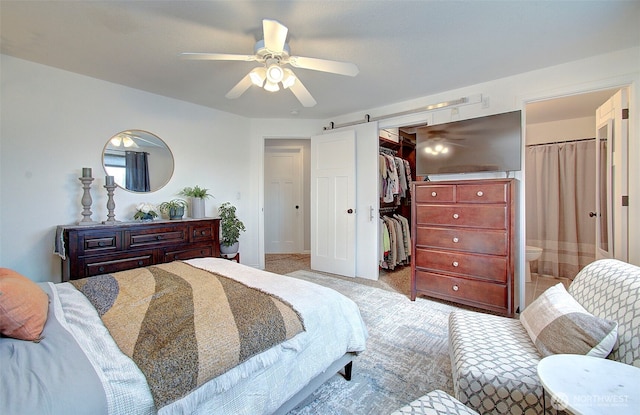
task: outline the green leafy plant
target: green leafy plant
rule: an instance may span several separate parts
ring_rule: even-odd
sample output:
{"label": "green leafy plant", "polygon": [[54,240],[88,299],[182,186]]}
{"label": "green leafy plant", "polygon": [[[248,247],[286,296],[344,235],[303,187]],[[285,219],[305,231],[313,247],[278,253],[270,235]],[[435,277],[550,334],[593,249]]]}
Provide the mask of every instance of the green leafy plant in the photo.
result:
{"label": "green leafy plant", "polygon": [[239,220],[236,215],[236,207],[229,202],[225,202],[219,206],[218,211],[221,220],[220,223],[222,236],[220,243],[225,246],[230,246],[239,241],[240,232],[245,232],[245,227],[242,221]]}
{"label": "green leafy plant", "polygon": [[179,194],[183,196],[188,197],[199,198],[206,199],[214,196],[208,193],[208,189],[202,188],[201,188],[197,185],[193,187],[185,187]]}
{"label": "green leafy plant", "polygon": [[176,214],[182,211],[182,214],[184,214],[184,210],[187,206],[187,202],[182,199],[173,199],[167,202],[163,202],[157,207],[161,212],[169,214],[170,218],[177,216],[182,217],[182,215]]}

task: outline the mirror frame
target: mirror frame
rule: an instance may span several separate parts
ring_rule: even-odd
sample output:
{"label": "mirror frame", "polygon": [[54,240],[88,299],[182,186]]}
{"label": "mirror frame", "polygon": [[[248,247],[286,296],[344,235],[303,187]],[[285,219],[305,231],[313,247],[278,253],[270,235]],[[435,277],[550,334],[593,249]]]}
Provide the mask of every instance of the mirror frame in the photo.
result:
{"label": "mirror frame", "polygon": [[[120,183],[117,177],[115,183],[121,189],[133,193],[141,193],[143,194],[156,192],[166,186],[170,181],[175,171],[175,158],[171,149],[164,140],[163,140],[158,136],[146,130],[138,129],[129,129],[118,132],[109,138],[103,148],[101,157],[102,161],[102,165],[105,175],[109,175],[105,159],[108,150],[114,149],[112,142],[113,139],[119,136],[127,133],[132,134],[137,133],[143,136],[149,136],[155,141],[162,144],[170,156],[171,162],[170,171],[167,172],[166,179],[164,182],[158,185],[151,185],[150,191],[139,191],[128,189],[125,183]],[[150,176],[153,180],[153,171],[150,171]],[[169,168],[168,163],[165,167]]]}

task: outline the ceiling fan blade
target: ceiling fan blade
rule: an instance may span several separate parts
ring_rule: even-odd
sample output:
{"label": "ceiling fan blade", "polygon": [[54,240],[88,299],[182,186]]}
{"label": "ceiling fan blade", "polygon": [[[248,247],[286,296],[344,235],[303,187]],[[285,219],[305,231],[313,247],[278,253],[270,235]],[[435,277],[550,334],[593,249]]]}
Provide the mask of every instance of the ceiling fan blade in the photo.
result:
{"label": "ceiling fan blade", "polygon": [[296,97],[304,107],[314,107],[317,103],[306,88],[301,82],[298,77],[296,80],[289,88]]}
{"label": "ceiling fan blade", "polygon": [[288,28],[280,23],[274,20],[264,19],[263,23],[264,43],[266,48],[270,51],[278,54],[283,52],[288,32]]}
{"label": "ceiling fan blade", "polygon": [[180,58],[188,60],[211,60],[234,61],[255,61],[257,56],[253,55],[228,54],[218,53],[204,53],[190,52],[180,53]]}
{"label": "ceiling fan blade", "polygon": [[332,73],[349,76],[356,76],[359,72],[358,66],[352,63],[305,57],[293,56],[288,59],[288,63],[295,67]]}
{"label": "ceiling fan blade", "polygon": [[238,82],[225,96],[226,98],[230,99],[234,99],[240,97],[252,84],[251,77],[250,79],[250,74],[248,74]]}

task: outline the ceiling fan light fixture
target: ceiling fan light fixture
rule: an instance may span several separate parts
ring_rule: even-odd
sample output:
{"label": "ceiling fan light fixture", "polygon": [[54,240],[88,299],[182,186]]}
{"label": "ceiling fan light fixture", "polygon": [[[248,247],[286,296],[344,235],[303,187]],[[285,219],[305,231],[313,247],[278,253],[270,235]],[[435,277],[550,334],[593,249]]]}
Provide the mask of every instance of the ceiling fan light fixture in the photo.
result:
{"label": "ceiling fan light fixture", "polygon": [[257,67],[252,70],[249,75],[251,80],[253,84],[259,87],[263,87],[266,77],[266,68],[264,67]]}
{"label": "ceiling fan light fixture", "polygon": [[266,77],[268,81],[274,84],[281,82],[284,76],[284,71],[282,67],[277,63],[273,63],[268,65],[266,69]]}
{"label": "ceiling fan light fixture", "polygon": [[290,69],[286,68],[284,70],[284,76],[282,80],[282,84],[284,89],[286,89],[293,85],[296,81],[296,77],[294,73]]}
{"label": "ceiling fan light fixture", "polygon": [[280,90],[280,88],[277,83],[271,82],[267,77],[267,80],[264,86],[264,89],[270,92],[276,92]]}
{"label": "ceiling fan light fixture", "polygon": [[124,137],[123,140],[123,144],[126,148],[135,146],[136,147],[135,143],[133,139],[129,137]]}

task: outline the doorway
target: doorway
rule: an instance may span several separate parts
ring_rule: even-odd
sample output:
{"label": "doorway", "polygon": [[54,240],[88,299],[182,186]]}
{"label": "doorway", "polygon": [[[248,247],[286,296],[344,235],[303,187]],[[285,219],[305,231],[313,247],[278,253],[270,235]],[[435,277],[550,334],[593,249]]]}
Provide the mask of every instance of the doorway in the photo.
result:
{"label": "doorway", "polygon": [[580,269],[595,259],[596,238],[594,217],[588,215],[595,210],[596,196],[595,159],[596,109],[610,98],[619,88],[617,88],[528,103],[525,108],[526,115],[525,154],[526,253],[533,248],[543,248],[540,256],[525,265],[531,268],[531,280],[526,282],[526,304],[531,301],[547,288],[560,282],[568,285]]}
{"label": "doorway", "polygon": [[310,177],[310,139],[265,139],[264,164],[264,183],[265,195],[264,200],[265,234],[264,238],[265,254],[293,254],[308,253],[310,249],[310,217],[309,213],[310,199],[309,181]]}

